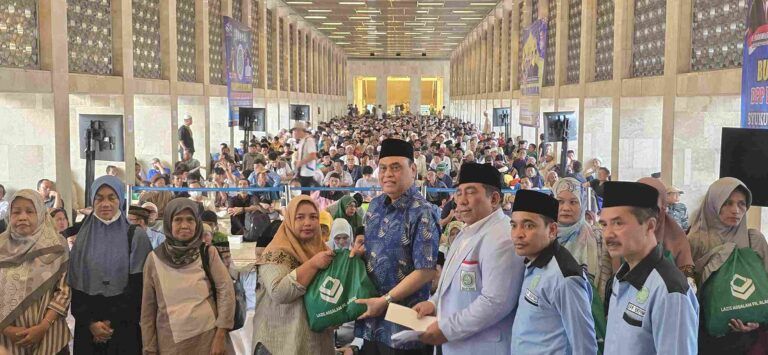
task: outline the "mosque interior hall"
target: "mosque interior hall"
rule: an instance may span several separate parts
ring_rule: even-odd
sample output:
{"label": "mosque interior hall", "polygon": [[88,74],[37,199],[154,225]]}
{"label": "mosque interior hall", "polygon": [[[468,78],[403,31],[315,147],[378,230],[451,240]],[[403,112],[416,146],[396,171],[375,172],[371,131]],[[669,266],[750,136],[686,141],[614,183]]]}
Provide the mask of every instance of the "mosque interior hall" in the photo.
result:
{"label": "mosque interior hall", "polygon": [[[753,30],[747,19],[753,0],[412,0],[404,1],[324,0],[2,0],[0,6],[0,179],[6,199],[22,188],[36,189],[39,179],[52,180],[67,212],[85,207],[88,169],[98,178],[111,166],[127,185],[138,185],[136,171],[150,169],[155,158],[168,168],[185,158],[179,154],[179,129],[188,117],[203,178],[213,172],[212,159],[224,144],[238,149],[245,135],[238,125],[239,108],[254,107],[263,121],[251,133],[260,138],[286,132],[301,118],[312,128],[335,118],[346,119],[350,113],[380,112],[386,121],[402,115],[453,117],[477,126],[502,136],[539,145],[547,126],[547,112],[568,112],[573,119],[566,147],[585,165],[595,159],[610,171],[612,180],[634,181],[655,173],[667,186],[676,186],[690,210],[700,205],[710,184],[721,176],[723,128],[745,128],[743,99],[755,96],[743,90],[742,62],[753,54],[744,37]],[[107,130],[93,163],[86,158],[90,140],[85,136],[96,120]],[[768,233],[768,211],[754,205],[748,212],[750,226]],[[552,142],[553,156],[559,162],[564,142]],[[496,122],[499,111],[507,115]]]}

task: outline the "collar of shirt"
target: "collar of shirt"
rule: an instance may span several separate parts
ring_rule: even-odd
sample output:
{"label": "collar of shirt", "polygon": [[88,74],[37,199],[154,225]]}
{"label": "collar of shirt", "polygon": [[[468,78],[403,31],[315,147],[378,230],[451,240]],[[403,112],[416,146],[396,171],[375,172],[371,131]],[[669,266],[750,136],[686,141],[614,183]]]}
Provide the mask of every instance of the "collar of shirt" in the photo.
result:
{"label": "collar of shirt", "polygon": [[465,226],[461,231],[461,235],[469,235],[474,236],[487,225],[489,221],[493,220],[496,217],[503,217],[503,211],[498,207],[494,212],[472,224],[473,225]]}
{"label": "collar of shirt", "polygon": [[415,195],[419,194],[418,188],[414,184],[402,194],[396,201],[392,202],[390,197],[386,195],[384,202],[384,206],[399,209],[403,209],[407,208],[410,202]]}
{"label": "collar of shirt", "polygon": [[526,257],[525,262],[528,269],[533,267],[540,268],[546,267],[556,252],[560,247],[559,243],[555,240],[548,246],[542,250],[536,258],[532,261],[527,258]]}
{"label": "collar of shirt", "polygon": [[661,248],[657,246],[639,263],[633,269],[629,270],[629,265],[625,262],[616,274],[617,279],[621,282],[628,282],[639,291],[642,288],[651,272],[653,271],[658,262],[662,260],[663,254]]}

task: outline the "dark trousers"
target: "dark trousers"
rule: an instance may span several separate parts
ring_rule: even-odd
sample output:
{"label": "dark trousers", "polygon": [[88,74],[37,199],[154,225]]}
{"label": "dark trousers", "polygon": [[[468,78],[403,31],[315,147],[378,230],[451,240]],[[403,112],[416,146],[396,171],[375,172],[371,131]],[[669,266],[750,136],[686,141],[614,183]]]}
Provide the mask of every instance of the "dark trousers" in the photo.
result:
{"label": "dark trousers", "polygon": [[[314,181],[314,177],[311,177],[299,176],[299,180],[301,184],[302,187],[311,187]],[[310,195],[310,191],[302,191],[302,194],[306,195]]]}
{"label": "dark trousers", "polygon": [[384,344],[377,342],[372,342],[365,339],[363,346],[359,354],[366,355],[432,355],[434,350],[433,346],[427,346],[421,349],[413,349],[407,350],[397,349],[391,348]]}

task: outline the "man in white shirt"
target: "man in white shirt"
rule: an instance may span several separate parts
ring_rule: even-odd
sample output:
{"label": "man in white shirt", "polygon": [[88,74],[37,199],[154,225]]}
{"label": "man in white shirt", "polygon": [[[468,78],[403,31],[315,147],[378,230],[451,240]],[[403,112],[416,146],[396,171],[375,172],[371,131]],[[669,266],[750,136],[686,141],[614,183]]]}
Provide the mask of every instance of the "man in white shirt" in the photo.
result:
{"label": "man in white shirt", "polygon": [[[317,154],[317,145],[313,137],[309,135],[303,122],[297,122],[292,131],[294,138],[298,141],[297,146],[297,151],[294,155],[295,159],[294,167],[298,170],[298,177],[302,187],[307,187],[311,185],[315,175]],[[306,190],[303,194],[309,194]]]}

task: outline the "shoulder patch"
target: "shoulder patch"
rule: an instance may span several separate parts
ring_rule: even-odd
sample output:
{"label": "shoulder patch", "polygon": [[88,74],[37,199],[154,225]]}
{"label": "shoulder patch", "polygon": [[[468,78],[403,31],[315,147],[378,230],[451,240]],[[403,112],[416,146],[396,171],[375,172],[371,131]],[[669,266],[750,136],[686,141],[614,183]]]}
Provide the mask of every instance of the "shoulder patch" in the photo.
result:
{"label": "shoulder patch", "polygon": [[654,268],[664,282],[667,289],[668,293],[679,293],[686,294],[690,286],[689,285],[687,279],[681,271],[671,262],[665,258],[662,258],[660,262],[658,262]]}
{"label": "shoulder patch", "polygon": [[584,268],[579,264],[568,250],[564,247],[560,247],[555,249],[554,256],[557,262],[564,277],[569,277],[576,276],[583,277],[584,273]]}

